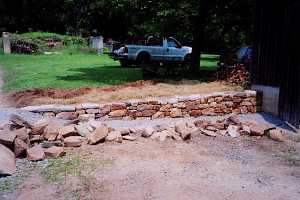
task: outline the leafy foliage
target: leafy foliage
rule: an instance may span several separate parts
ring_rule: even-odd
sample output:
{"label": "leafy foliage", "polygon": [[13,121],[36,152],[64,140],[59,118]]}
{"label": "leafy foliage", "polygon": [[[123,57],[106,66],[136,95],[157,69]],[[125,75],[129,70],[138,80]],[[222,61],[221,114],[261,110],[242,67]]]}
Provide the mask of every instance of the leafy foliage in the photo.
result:
{"label": "leafy foliage", "polygon": [[[252,19],[254,5],[254,0],[245,0],[241,1],[231,0],[166,0],[162,1],[144,0],[55,0],[47,1],[33,0],[29,1],[21,0],[14,0],[8,1],[0,0],[0,15],[1,19],[0,26],[0,31],[23,32],[40,30],[65,34],[87,36],[96,34],[102,35],[106,38],[113,38],[117,40],[125,40],[133,36],[141,36],[149,34],[175,36],[186,44],[191,44],[194,37],[193,31],[199,26],[199,23],[205,22],[204,38],[201,44],[204,51],[209,52],[216,52],[221,49],[234,47],[245,44],[251,43]],[[36,34],[31,34],[30,37],[39,37],[42,35]],[[203,10],[208,11],[207,15],[202,16]],[[60,35],[49,34],[48,36],[56,36],[60,39]],[[210,9],[203,8],[209,3]]]}

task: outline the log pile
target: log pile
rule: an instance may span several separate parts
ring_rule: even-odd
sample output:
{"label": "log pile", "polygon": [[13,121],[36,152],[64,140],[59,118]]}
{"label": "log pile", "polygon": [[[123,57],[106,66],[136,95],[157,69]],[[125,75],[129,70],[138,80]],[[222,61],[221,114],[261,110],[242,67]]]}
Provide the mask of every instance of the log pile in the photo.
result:
{"label": "log pile", "polygon": [[232,84],[237,85],[244,85],[248,83],[250,79],[250,74],[246,69],[244,65],[238,64],[233,67],[229,68],[225,67],[223,68],[221,68],[216,72],[216,76],[217,80],[224,81],[226,81]]}

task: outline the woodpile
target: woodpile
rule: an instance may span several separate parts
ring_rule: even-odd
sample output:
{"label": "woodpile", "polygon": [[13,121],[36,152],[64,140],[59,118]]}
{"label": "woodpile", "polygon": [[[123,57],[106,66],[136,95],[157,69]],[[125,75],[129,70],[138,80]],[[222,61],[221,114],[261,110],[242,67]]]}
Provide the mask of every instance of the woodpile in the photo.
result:
{"label": "woodpile", "polygon": [[228,68],[228,67],[221,68],[216,72],[216,76],[217,80],[226,81],[232,84],[237,85],[244,85],[248,83],[250,79],[250,74],[246,69],[244,65],[238,64],[232,67]]}

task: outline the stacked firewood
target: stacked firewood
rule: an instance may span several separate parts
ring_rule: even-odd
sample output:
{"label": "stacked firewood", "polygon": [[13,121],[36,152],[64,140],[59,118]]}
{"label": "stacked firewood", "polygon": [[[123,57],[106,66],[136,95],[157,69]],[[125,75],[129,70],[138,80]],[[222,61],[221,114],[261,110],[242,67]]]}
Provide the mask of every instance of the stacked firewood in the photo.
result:
{"label": "stacked firewood", "polygon": [[238,64],[232,67],[228,68],[229,67],[223,67],[219,69],[216,73],[216,76],[217,80],[226,81],[235,85],[243,85],[250,81],[250,74],[246,69],[244,65]]}

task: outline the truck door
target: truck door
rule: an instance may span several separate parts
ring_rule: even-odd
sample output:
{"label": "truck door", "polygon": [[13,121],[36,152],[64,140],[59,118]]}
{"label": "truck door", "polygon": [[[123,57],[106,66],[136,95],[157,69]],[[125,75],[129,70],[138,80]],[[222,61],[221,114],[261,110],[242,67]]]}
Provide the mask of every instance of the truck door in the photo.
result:
{"label": "truck door", "polygon": [[149,46],[148,50],[151,54],[152,61],[153,60],[162,60],[163,58],[163,50],[162,52],[163,47],[163,43],[162,39],[155,37],[151,36],[153,37],[149,37],[147,41],[147,46]]}
{"label": "truck door", "polygon": [[164,56],[166,61],[180,61],[182,60],[181,51],[181,44],[173,38],[167,38],[165,41],[165,52]]}

